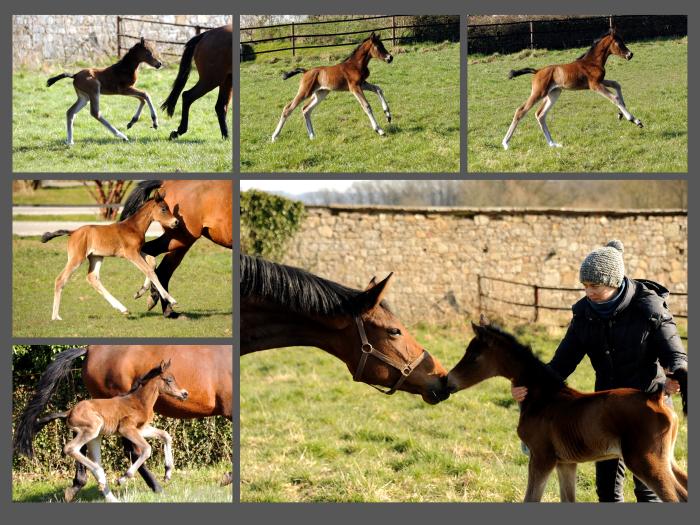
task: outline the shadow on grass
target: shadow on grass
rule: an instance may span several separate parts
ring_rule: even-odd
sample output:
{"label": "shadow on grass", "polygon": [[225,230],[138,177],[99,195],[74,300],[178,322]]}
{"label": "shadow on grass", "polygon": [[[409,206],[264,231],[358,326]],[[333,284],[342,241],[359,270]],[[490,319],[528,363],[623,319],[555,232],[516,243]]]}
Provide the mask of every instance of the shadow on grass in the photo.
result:
{"label": "shadow on grass", "polygon": [[[21,498],[12,498],[16,502],[56,502],[65,503],[64,498],[64,489],[70,486],[70,479],[67,475],[65,487],[53,490],[45,490],[31,493],[31,494]],[[81,490],[75,502],[95,502],[104,501],[104,497],[95,484]]]}
{"label": "shadow on grass", "polygon": [[[173,318],[167,318],[167,320],[176,321],[194,321],[207,318],[221,316],[228,316],[232,315],[232,311],[222,311],[207,310],[203,311],[192,312],[184,311],[177,311],[178,316]],[[160,310],[156,311],[154,307],[154,310],[147,312],[140,312],[134,313],[131,310],[127,319],[136,321],[138,320],[150,318],[163,318],[162,312]]]}

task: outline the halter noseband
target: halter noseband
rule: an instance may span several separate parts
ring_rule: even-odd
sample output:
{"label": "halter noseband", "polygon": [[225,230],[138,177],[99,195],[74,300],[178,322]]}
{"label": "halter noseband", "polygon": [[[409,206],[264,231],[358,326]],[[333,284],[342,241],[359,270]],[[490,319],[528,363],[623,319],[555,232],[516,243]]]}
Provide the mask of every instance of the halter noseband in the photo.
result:
{"label": "halter noseband", "polygon": [[376,350],[368,340],[365,331],[363,322],[359,315],[354,318],[361,340],[361,348],[362,354],[360,360],[353,377],[354,381],[361,381],[363,370],[369,355],[376,357],[400,372],[401,376],[393,386],[389,390],[384,390],[374,385],[370,384],[372,387],[385,394],[390,395],[394,394],[401,385],[427,356],[428,352],[425,350],[412,362],[402,363],[398,363],[386,355]]}

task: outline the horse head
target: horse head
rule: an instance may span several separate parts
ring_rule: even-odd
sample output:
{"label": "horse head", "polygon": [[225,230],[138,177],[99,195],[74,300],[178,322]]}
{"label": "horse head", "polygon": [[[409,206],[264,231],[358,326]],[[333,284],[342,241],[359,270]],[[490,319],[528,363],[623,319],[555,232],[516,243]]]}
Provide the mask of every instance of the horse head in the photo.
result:
{"label": "horse head", "polygon": [[609,31],[608,36],[610,39],[609,47],[610,53],[621,57],[627,60],[632,60],[633,54],[626,46],[623,40],[622,36],[615,27],[611,27]]}
{"label": "horse head", "polygon": [[160,372],[159,376],[160,380],[159,390],[159,394],[171,396],[183,401],[188,398],[188,391],[180,387],[172,374],[166,372],[170,366],[171,360],[166,361],[168,362],[161,361],[159,366]]}
{"label": "horse head", "polygon": [[163,64],[156,50],[153,42],[148,41],[142,36],[139,41],[129,50],[134,53],[139,62],[145,62],[157,69],[161,68]]}
{"label": "horse head", "polygon": [[153,199],[154,204],[152,210],[151,219],[160,223],[165,228],[176,228],[179,224],[179,220],[171,211],[165,200],[165,193],[160,190],[156,190]]}
{"label": "horse head", "polygon": [[390,64],[393,60],[393,56],[387,51],[382,42],[375,32],[372,32],[368,40],[370,44],[370,56],[373,58],[380,59]]}

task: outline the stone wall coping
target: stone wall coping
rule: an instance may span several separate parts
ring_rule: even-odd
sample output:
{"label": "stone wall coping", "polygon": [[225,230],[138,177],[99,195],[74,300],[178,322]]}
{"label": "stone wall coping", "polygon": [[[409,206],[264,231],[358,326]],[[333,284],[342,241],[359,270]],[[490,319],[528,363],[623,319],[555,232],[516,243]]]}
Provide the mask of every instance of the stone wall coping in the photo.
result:
{"label": "stone wall coping", "polygon": [[378,214],[382,213],[411,214],[436,214],[469,217],[479,215],[495,216],[504,215],[544,215],[567,216],[607,216],[618,217],[641,216],[687,216],[688,209],[624,209],[618,210],[608,209],[525,207],[478,207],[416,206],[348,204],[338,205],[305,205],[306,210],[327,210],[333,213],[346,212]]}

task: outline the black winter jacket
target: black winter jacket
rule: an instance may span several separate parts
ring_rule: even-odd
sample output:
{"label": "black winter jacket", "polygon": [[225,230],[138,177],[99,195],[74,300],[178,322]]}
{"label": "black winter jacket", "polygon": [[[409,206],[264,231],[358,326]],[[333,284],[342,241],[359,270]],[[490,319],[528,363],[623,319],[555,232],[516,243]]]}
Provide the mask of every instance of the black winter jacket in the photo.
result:
{"label": "black winter jacket", "polygon": [[682,345],[673,319],[664,300],[669,294],[667,289],[652,281],[627,279],[627,285],[622,300],[610,318],[604,319],[598,316],[585,297],[572,306],[573,317],[566,334],[549,364],[562,378],[567,378],[576,368],[584,356],[588,355],[596,374],[595,391],[613,388],[629,387],[651,392],[665,382],[664,369],[673,372],[681,367],[687,369],[687,355]]}

